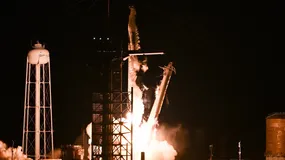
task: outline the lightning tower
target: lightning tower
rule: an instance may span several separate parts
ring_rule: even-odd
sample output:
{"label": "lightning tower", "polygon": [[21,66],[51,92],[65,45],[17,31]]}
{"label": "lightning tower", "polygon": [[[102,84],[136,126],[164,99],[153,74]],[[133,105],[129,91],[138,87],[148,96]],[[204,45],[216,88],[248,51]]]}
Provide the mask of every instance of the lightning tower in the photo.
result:
{"label": "lightning tower", "polygon": [[53,154],[54,143],[53,145],[53,129],[52,110],[51,87],[51,79],[50,62],[49,51],[45,49],[44,45],[43,45],[38,42],[28,54],[27,58],[26,69],[25,90],[24,113],[23,134],[22,143],[23,153],[36,160],[50,158]]}

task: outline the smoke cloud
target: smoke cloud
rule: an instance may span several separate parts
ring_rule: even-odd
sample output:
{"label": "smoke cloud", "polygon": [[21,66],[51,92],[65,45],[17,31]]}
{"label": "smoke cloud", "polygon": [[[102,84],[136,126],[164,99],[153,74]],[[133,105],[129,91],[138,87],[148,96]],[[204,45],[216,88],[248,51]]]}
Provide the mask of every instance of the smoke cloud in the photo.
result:
{"label": "smoke cloud", "polygon": [[129,43],[128,50],[140,50],[141,46],[140,48],[139,42],[140,44],[139,34],[136,24],[136,11],[134,7],[135,6],[131,6],[129,7],[130,11],[128,27],[129,37]]}
{"label": "smoke cloud", "polygon": [[188,130],[184,128],[181,124],[179,124],[175,126],[171,126],[167,124],[159,124],[158,128],[157,129],[157,139],[161,141],[166,141],[173,146],[178,153],[179,155],[183,155],[183,154],[188,146],[189,143],[186,142],[188,142],[189,134]]}
{"label": "smoke cloud", "polygon": [[[18,148],[8,147],[4,142],[0,140],[0,160],[31,160],[33,159],[26,157],[28,156],[24,154],[21,146],[16,147]],[[53,157],[50,152],[49,156],[50,158],[57,159],[61,157],[62,153],[61,149],[56,149],[55,148],[54,153]]]}
{"label": "smoke cloud", "polygon": [[53,159],[60,159],[62,156],[62,150],[58,148],[53,150],[55,151],[54,152],[52,156],[50,152],[49,157],[51,157]]}
{"label": "smoke cloud", "polygon": [[4,142],[0,141],[0,160],[33,160],[29,158],[27,158],[27,157],[22,151],[22,147],[18,146],[17,148],[7,147],[7,146]]}

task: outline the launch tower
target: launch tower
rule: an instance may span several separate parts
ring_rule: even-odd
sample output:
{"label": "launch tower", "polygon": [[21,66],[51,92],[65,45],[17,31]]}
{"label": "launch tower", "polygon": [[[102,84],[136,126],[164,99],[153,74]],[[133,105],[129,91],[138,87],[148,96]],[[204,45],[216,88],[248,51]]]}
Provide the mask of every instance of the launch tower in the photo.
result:
{"label": "launch tower", "polygon": [[38,42],[28,54],[27,59],[26,69],[25,90],[24,113],[23,132],[22,143],[23,153],[36,160],[49,158],[48,157],[49,154],[53,155],[53,150],[54,146],[53,139],[53,127],[52,110],[51,87],[51,79],[50,62],[49,51],[45,49],[43,45]]}
{"label": "launch tower", "polygon": [[109,92],[103,93],[93,93],[93,105],[92,128],[92,160],[131,160],[132,156],[132,143],[131,139],[132,135],[132,125],[125,120],[127,113],[131,113],[132,108],[131,101],[130,97],[131,93],[122,91],[122,84],[121,60],[111,62],[110,69],[110,85]]}
{"label": "launch tower", "polygon": [[109,88],[99,93],[93,93],[92,100],[92,149],[91,160],[131,160],[132,156],[132,144],[131,140],[132,132],[131,123],[126,122],[127,114],[132,112],[131,97],[131,92],[123,92],[123,86],[122,57],[120,51],[114,51],[106,49],[106,51],[110,51],[109,56],[105,56],[105,60],[107,60],[108,66],[107,64],[102,77],[107,82],[103,82],[104,88]]}
{"label": "launch tower", "polygon": [[124,91],[123,86],[123,61],[122,59],[123,49],[120,50],[116,48],[123,48],[121,45],[121,40],[115,39],[111,36],[106,37],[102,37],[96,38],[97,42],[103,43],[106,45],[98,45],[97,49],[100,49],[96,52],[102,56],[103,56],[104,65],[101,78],[100,86],[97,87],[102,88],[99,92],[93,93],[92,98],[92,119],[91,152],[89,159],[96,160],[131,160],[132,156],[132,141],[131,143],[132,132],[131,123],[126,122],[127,114],[132,112],[132,103],[131,92]]}

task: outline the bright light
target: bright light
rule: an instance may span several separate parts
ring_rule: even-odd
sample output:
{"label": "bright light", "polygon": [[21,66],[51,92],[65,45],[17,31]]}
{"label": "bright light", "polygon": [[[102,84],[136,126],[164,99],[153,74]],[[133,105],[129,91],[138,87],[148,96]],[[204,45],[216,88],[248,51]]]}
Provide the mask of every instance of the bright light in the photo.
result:
{"label": "bright light", "polygon": [[[162,141],[158,140],[157,135],[157,130],[156,126],[157,120],[155,119],[150,119],[146,122],[141,123],[142,116],[144,112],[144,107],[142,97],[142,92],[137,85],[135,81],[137,77],[136,73],[139,69],[140,63],[138,60],[136,55],[131,55],[127,58],[129,58],[129,78],[128,76],[129,90],[131,86],[133,89],[133,114],[131,115],[133,124],[133,151],[134,149],[133,158],[135,160],[140,160],[141,152],[145,152],[146,159],[151,160],[174,160],[177,153],[173,146],[166,141]],[[157,54],[162,54],[161,52]],[[158,85],[157,89],[160,87]]]}
{"label": "bright light", "polygon": [[[133,112],[128,112],[125,118],[112,119],[114,123],[124,122],[124,126],[127,126],[120,129],[117,129],[114,124],[113,134],[120,133],[128,133],[123,135],[126,137],[121,141],[121,145],[126,145],[133,139],[132,143],[133,147],[133,160],[141,160],[141,152],[145,152],[145,158],[148,160],[175,160],[177,153],[173,146],[165,140],[159,140],[157,133],[158,131],[156,127],[157,121],[156,119],[149,119],[148,122],[142,121],[142,116],[144,112],[144,107],[142,97],[142,93],[138,86],[137,86],[135,82],[136,78],[136,72],[139,68],[140,64],[136,56],[131,55],[129,58],[129,75],[128,80],[129,85],[133,88],[133,96],[132,94],[133,100]],[[131,152],[131,146],[125,150],[116,150],[114,147],[114,154],[120,154],[125,155]],[[92,127],[91,123],[86,127],[87,133],[91,138],[91,133]],[[129,130],[133,124],[132,130],[133,138]],[[89,156],[91,156],[91,145],[88,150],[89,150]],[[99,152],[103,148],[98,148]],[[120,143],[120,141],[116,142],[113,143]],[[159,133],[161,134],[168,134],[166,133]],[[157,91],[156,89],[156,94],[158,94]],[[159,89],[159,86],[156,88]],[[97,146],[93,146],[96,148]],[[159,136],[165,136],[161,135]],[[114,138],[115,141],[115,135]]]}

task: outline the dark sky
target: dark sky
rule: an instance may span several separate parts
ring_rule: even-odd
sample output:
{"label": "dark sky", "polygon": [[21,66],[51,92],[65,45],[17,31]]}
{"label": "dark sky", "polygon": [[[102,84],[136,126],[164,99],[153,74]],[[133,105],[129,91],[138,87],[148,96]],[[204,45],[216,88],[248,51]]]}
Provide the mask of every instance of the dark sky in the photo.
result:
{"label": "dark sky", "polygon": [[[255,160],[263,158],[265,147],[265,117],[272,112],[284,112],[284,80],[283,75],[284,63],[282,57],[283,51],[279,49],[284,45],[279,37],[283,30],[281,26],[282,22],[281,11],[283,4],[272,2],[238,0],[234,1],[219,0],[215,1],[198,0],[180,1],[144,0],[133,0],[137,9],[137,22],[139,29],[142,49],[151,51],[162,50],[168,54],[161,57],[157,65],[162,65],[173,61],[178,73],[172,77],[168,92],[170,106],[163,108],[161,115],[161,121],[174,125],[182,124],[188,132],[186,157],[195,156],[196,160],[208,154],[207,149],[209,144],[214,144],[218,156],[236,156],[236,146],[239,139],[243,142],[244,156]],[[1,75],[2,93],[1,99],[2,107],[0,118],[1,122],[0,138],[10,145],[12,140],[16,140],[16,144],[21,145],[26,56],[31,47],[30,41],[38,39],[44,42],[51,54],[52,80],[52,89],[54,118],[55,140],[56,145],[72,143],[80,133],[80,129],[89,121],[91,104],[92,81],[99,73],[98,65],[101,55],[95,55],[92,37],[96,35],[105,35],[106,25],[106,0],[73,0],[69,1],[27,1],[4,3],[1,10],[1,37],[2,71]],[[127,2],[112,0],[111,8],[112,35],[118,39],[127,39],[126,34],[128,15]]]}

